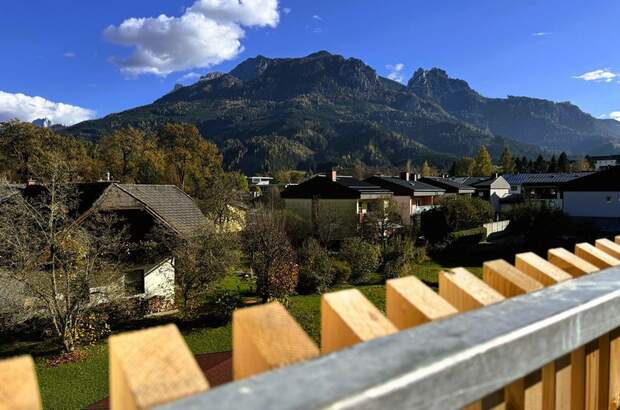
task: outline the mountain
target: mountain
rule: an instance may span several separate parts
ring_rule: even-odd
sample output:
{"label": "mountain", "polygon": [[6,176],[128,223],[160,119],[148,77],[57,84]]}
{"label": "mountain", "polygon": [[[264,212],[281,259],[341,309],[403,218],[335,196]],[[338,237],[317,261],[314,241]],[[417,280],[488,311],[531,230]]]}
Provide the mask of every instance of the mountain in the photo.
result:
{"label": "mountain", "polygon": [[450,78],[445,71],[437,68],[429,70],[418,69],[408,83],[408,88],[416,95],[434,100],[446,111],[461,120],[483,129],[489,129],[493,134],[503,135],[522,142],[537,145],[548,151],[557,152],[565,151],[572,154],[604,154],[620,150],[620,122],[609,119],[597,119],[582,111],[576,106],[568,102],[555,103],[547,100],[524,97],[507,96],[509,98],[485,98],[475,91],[463,80]]}
{"label": "mountain", "polygon": [[239,169],[245,172],[268,172],[283,168],[317,169],[337,164],[349,166],[360,160],[371,166],[401,166],[408,160],[418,163],[427,160],[438,166],[445,166],[457,156],[474,155],[481,144],[485,144],[496,159],[504,147],[509,147],[514,154],[533,156],[542,152],[537,146],[519,142],[465,121],[447,110],[431,95],[419,94],[407,86],[380,76],[360,59],[348,58],[322,51],[300,58],[270,58],[259,56],[244,61],[228,73],[215,73],[203,77],[195,84],[177,88],[151,104],[75,125],[64,132],[94,140],[119,128],[131,126],[153,131],[166,122],[183,122],[195,124],[204,136],[216,142],[223,151],[226,165],[231,169]]}

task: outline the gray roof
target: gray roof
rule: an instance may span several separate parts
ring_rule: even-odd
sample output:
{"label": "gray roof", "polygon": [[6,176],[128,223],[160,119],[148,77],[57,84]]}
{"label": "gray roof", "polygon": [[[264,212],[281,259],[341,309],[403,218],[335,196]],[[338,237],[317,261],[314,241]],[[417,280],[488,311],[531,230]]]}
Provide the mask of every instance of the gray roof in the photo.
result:
{"label": "gray roof", "polygon": [[423,192],[442,193],[446,191],[439,187],[434,186],[417,180],[410,180],[408,181],[399,177],[393,176],[374,176],[369,178],[364,181],[370,181],[370,183],[374,183],[371,181],[381,180],[397,185],[405,189],[409,190],[413,192]]}
{"label": "gray roof", "polygon": [[579,172],[575,173],[542,173],[536,174],[532,173],[512,174],[507,174],[501,175],[512,185],[535,184],[559,184],[574,180],[575,179],[592,174],[592,172]]}
{"label": "gray roof", "polygon": [[453,190],[474,192],[476,188],[470,187],[472,186],[462,184],[448,178],[438,177],[423,177],[422,180],[423,182],[449,190],[451,189]]}
{"label": "gray roof", "polygon": [[181,234],[190,234],[205,222],[205,218],[201,211],[191,198],[176,186],[170,185],[115,184],[112,184],[134,198],[141,203],[154,215],[174,230]]}

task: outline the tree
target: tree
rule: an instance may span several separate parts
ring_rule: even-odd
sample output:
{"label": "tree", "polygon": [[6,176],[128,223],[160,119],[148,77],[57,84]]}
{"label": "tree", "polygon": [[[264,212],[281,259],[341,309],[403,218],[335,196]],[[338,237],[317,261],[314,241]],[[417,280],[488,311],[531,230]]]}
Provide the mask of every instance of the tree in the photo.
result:
{"label": "tree", "polygon": [[298,291],[303,294],[315,293],[316,292],[321,293],[327,289],[334,281],[334,273],[332,269],[332,261],[327,250],[321,246],[319,242],[313,238],[308,238],[303,244],[299,252],[300,267],[299,274]]}
{"label": "tree", "polygon": [[440,210],[444,215],[447,223],[451,231],[457,231],[479,227],[483,224],[492,221],[494,212],[490,202],[476,197],[461,196],[443,198],[440,202],[441,206]]}
{"label": "tree", "polygon": [[500,161],[503,173],[513,173],[515,169],[515,163],[511,153],[509,149],[506,146],[501,154]]}
{"label": "tree", "polygon": [[494,168],[492,161],[491,156],[486,147],[486,146],[482,145],[479,150],[476,160],[475,173],[479,176],[489,176],[493,174]]}
{"label": "tree", "polygon": [[222,173],[222,157],[216,145],[204,139],[195,126],[184,124],[166,124],[158,131],[158,138],[160,145],[164,147],[166,160],[168,165],[167,176],[168,181],[177,185],[194,197],[204,198],[207,187],[214,177]]}
{"label": "tree", "polygon": [[536,173],[542,173],[546,172],[548,167],[546,162],[542,156],[543,155],[538,155],[533,165]]}
{"label": "tree", "polygon": [[275,299],[286,299],[294,290],[298,281],[299,268],[295,260],[295,256],[286,232],[286,220],[284,216],[270,210],[260,209],[248,215],[246,226],[242,234],[242,240],[243,246],[250,259],[250,264],[257,277],[257,290],[263,302]]}
{"label": "tree", "polygon": [[365,241],[360,238],[348,238],[343,241],[341,248],[340,255],[351,266],[351,277],[354,282],[359,282],[369,275],[377,272],[380,260],[380,251],[378,246]]}
{"label": "tree", "polygon": [[553,173],[558,172],[558,163],[557,159],[555,155],[552,155],[548,165],[547,172],[549,172]]}
{"label": "tree", "polygon": [[427,176],[431,176],[433,174],[432,170],[427,161],[424,161],[424,162],[421,169],[421,175],[427,177]]}
{"label": "tree", "polygon": [[247,180],[241,173],[222,173],[212,179],[211,184],[206,188],[205,192],[204,199],[198,201],[200,207],[209,220],[214,223],[216,230],[223,232],[233,224],[239,225],[243,223],[243,214],[239,211],[238,207],[242,200],[243,193],[248,192],[248,185]]}
{"label": "tree", "polygon": [[84,319],[90,300],[90,288],[108,289],[108,299],[118,294],[119,280],[122,276],[122,257],[128,252],[127,236],[116,219],[108,215],[96,213],[80,224],[76,223],[78,200],[78,193],[71,181],[76,177],[64,160],[53,155],[46,159],[40,158],[40,170],[35,174],[42,185],[31,186],[22,194],[16,193],[0,204],[0,278],[2,282],[19,283],[29,297],[35,301],[32,308],[36,311],[43,309],[52,322],[55,333],[60,340],[65,351],[72,352],[79,336],[77,330]]}
{"label": "tree", "polygon": [[453,168],[451,171],[452,176],[473,176],[475,172],[476,161],[470,157],[464,157],[457,160],[453,164]]}
{"label": "tree", "polygon": [[220,280],[238,264],[238,244],[234,236],[219,233],[210,226],[205,224],[194,231],[191,235],[179,236],[170,232],[167,228],[159,226],[154,230],[151,240],[157,243],[155,253],[162,255],[162,246],[166,254],[173,256],[175,263],[175,281],[184,316],[189,318],[195,310],[216,281]]}
{"label": "tree", "polygon": [[570,171],[570,162],[569,162],[567,154],[563,152],[559,155],[558,159],[558,163],[557,168],[558,168],[558,172],[565,173]]}
{"label": "tree", "polygon": [[591,170],[591,166],[588,160],[584,158],[581,159],[576,161],[571,165],[571,169],[575,172],[580,172],[589,171]]}

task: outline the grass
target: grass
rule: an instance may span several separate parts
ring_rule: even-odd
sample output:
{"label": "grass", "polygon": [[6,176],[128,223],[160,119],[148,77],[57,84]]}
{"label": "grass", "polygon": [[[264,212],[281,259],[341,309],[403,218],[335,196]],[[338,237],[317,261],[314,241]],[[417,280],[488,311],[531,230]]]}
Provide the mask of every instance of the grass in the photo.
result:
{"label": "grass", "polygon": [[[80,409],[108,395],[108,355],[106,342],[85,348],[88,357],[80,362],[66,364],[51,368],[46,366],[46,356],[41,356],[35,359],[44,407],[48,409]],[[185,340],[191,351],[196,354],[231,350],[231,325],[218,327],[189,329],[183,332]],[[320,344],[320,295],[291,296],[287,309],[316,343]],[[442,270],[460,265],[448,261],[429,260],[415,266],[415,274],[431,286],[437,287],[438,273]],[[21,342],[8,345],[0,345],[0,356],[28,353],[35,354],[43,354],[50,349],[44,342]],[[252,282],[240,278],[236,275],[230,275],[218,283],[218,287],[231,290],[238,290],[244,297],[253,295],[254,290]],[[375,284],[356,287],[373,303],[381,310],[385,310],[385,286],[381,284]],[[479,265],[466,267],[473,273],[480,276],[482,270]]]}

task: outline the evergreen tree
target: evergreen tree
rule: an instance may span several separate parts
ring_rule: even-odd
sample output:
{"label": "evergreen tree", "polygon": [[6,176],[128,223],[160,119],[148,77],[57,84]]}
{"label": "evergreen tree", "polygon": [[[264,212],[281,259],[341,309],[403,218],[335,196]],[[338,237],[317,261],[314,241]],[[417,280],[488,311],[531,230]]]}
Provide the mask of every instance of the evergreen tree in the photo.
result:
{"label": "evergreen tree", "polygon": [[506,147],[503,151],[501,155],[500,162],[504,173],[513,173],[515,169],[515,162],[509,149]]}
{"label": "evergreen tree", "polygon": [[557,169],[558,167],[558,172],[569,172],[570,168],[570,163],[568,159],[566,152],[562,152],[559,157],[558,160]]}
{"label": "evergreen tree", "polygon": [[552,156],[550,160],[548,168],[548,172],[558,172],[558,163],[555,155],[552,155]]}
{"label": "evergreen tree", "polygon": [[536,159],[536,160],[534,164],[534,169],[536,173],[541,173],[546,172],[547,168],[547,164],[542,155],[539,155]]}
{"label": "evergreen tree", "polygon": [[475,173],[479,176],[489,176],[494,172],[494,167],[492,161],[491,156],[486,147],[482,145],[479,150],[478,157],[477,155],[476,160]]}

